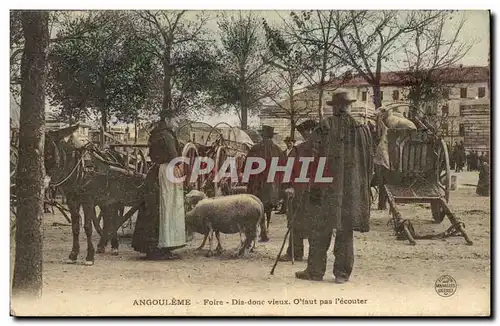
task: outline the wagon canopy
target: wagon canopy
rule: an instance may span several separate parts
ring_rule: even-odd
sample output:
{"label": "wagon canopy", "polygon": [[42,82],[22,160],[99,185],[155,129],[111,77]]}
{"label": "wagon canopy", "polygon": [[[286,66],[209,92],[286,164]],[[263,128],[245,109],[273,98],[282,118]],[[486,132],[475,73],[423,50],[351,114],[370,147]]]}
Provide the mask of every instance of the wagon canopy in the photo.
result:
{"label": "wagon canopy", "polygon": [[199,122],[187,121],[178,127],[175,131],[178,139],[180,143],[184,145],[190,142],[196,143],[197,144],[209,146],[217,139],[220,134],[216,131],[212,131],[213,127],[208,124],[203,122]]}
{"label": "wagon canopy", "polygon": [[231,126],[226,123],[219,123],[213,126],[203,122],[198,122],[188,121],[177,128],[176,133],[179,141],[182,145],[191,142],[198,145],[209,146],[213,146],[215,141],[219,141],[219,143],[231,148],[245,151],[246,148],[249,148],[254,145],[254,142],[248,134],[240,128]]}

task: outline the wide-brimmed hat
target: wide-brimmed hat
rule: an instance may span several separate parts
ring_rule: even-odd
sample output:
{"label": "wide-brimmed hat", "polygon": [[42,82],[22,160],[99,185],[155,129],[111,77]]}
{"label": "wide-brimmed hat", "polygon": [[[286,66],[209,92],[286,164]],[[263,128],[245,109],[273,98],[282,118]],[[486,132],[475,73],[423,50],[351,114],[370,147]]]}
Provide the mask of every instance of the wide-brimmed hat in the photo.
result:
{"label": "wide-brimmed hat", "polygon": [[311,131],[318,126],[318,123],[316,121],[312,120],[307,120],[305,121],[297,126],[296,125],[296,130],[301,133],[302,133],[305,131]]}
{"label": "wide-brimmed hat", "polygon": [[291,142],[295,143],[295,139],[293,137],[289,136],[287,136],[284,140],[284,142]]}
{"label": "wide-brimmed hat", "polygon": [[264,136],[273,136],[277,134],[277,133],[274,132],[274,127],[269,126],[267,125],[263,125],[261,129],[259,131],[260,134]]}
{"label": "wide-brimmed hat", "polygon": [[326,101],[326,104],[330,106],[341,104],[349,104],[356,101],[348,92],[337,92],[339,93],[334,93],[331,101]]}

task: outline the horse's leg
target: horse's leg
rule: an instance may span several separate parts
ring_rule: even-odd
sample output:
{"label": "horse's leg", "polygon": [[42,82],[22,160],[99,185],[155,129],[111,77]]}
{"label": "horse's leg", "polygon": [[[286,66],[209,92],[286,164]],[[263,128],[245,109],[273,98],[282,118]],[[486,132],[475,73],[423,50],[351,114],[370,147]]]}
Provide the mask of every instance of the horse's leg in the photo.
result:
{"label": "horse's leg", "polygon": [[114,206],[112,210],[113,214],[110,218],[110,231],[109,229],[111,240],[111,249],[112,255],[118,255],[118,251],[119,245],[117,227],[118,229],[117,222],[119,217],[123,216],[124,212],[124,206],[119,204],[118,204]]}
{"label": "horse's leg", "polygon": [[99,206],[100,210],[100,214],[102,217],[103,223],[103,227],[102,234],[98,243],[97,248],[97,254],[101,254],[105,253],[106,247],[108,243],[109,235],[109,230],[110,226],[109,219],[111,218],[112,210],[109,206],[101,205]]}
{"label": "horse's leg", "polygon": [[94,204],[90,202],[86,202],[82,204],[84,212],[84,228],[87,240],[87,255],[85,261],[85,265],[93,265],[94,261],[94,257],[95,251],[92,241],[92,233],[93,229],[92,220],[96,218],[96,213]]}
{"label": "horse's leg", "polygon": [[72,230],[73,243],[71,252],[69,256],[69,263],[76,263],[79,253],[80,247],[79,243],[80,221],[81,219],[79,211],[80,211],[80,205],[79,200],[77,196],[67,194],[67,202],[70,213],[71,218]]}

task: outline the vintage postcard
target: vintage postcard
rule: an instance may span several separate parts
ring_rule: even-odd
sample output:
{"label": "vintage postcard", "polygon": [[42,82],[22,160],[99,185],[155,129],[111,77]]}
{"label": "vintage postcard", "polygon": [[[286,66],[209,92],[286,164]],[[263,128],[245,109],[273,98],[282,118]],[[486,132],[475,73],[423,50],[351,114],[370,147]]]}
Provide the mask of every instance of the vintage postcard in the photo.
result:
{"label": "vintage postcard", "polygon": [[490,12],[486,10],[443,11],[437,10],[316,10],[218,11],[170,10],[10,10],[10,278],[11,316],[491,316],[491,232],[490,185],[491,123]]}

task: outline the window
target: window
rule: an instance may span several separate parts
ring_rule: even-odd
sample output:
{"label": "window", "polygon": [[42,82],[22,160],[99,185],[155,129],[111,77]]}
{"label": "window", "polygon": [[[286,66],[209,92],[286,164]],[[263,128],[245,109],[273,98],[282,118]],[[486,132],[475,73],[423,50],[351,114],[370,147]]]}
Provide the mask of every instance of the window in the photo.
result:
{"label": "window", "polygon": [[383,99],[383,93],[385,92],[381,91],[380,94],[380,101],[383,101],[384,97]]}
{"label": "window", "polygon": [[442,116],[447,116],[449,113],[449,109],[448,105],[444,105],[445,106],[442,106],[441,110],[442,112]]}
{"label": "window", "polygon": [[362,93],[362,101],[367,101],[367,92],[365,91],[363,92]]}
{"label": "window", "polygon": [[467,88],[460,88],[460,98],[467,98]]}
{"label": "window", "polygon": [[448,135],[449,127],[447,122],[443,122],[442,127],[443,133],[444,135]]}
{"label": "window", "polygon": [[393,93],[392,97],[394,101],[398,101],[399,99],[399,90],[394,90]]}
{"label": "window", "polygon": [[459,107],[459,109],[460,113],[459,111],[460,116],[464,116],[464,112],[466,108],[466,106],[462,105]]}
{"label": "window", "polygon": [[441,124],[441,129],[443,129],[443,133],[446,137],[448,134],[448,122],[443,122],[442,126]]}
{"label": "window", "polygon": [[464,135],[465,137],[465,126],[462,124],[460,124],[459,127],[459,136],[463,137]]}
{"label": "window", "polygon": [[479,87],[478,90],[478,98],[482,98],[485,97],[485,87]]}

